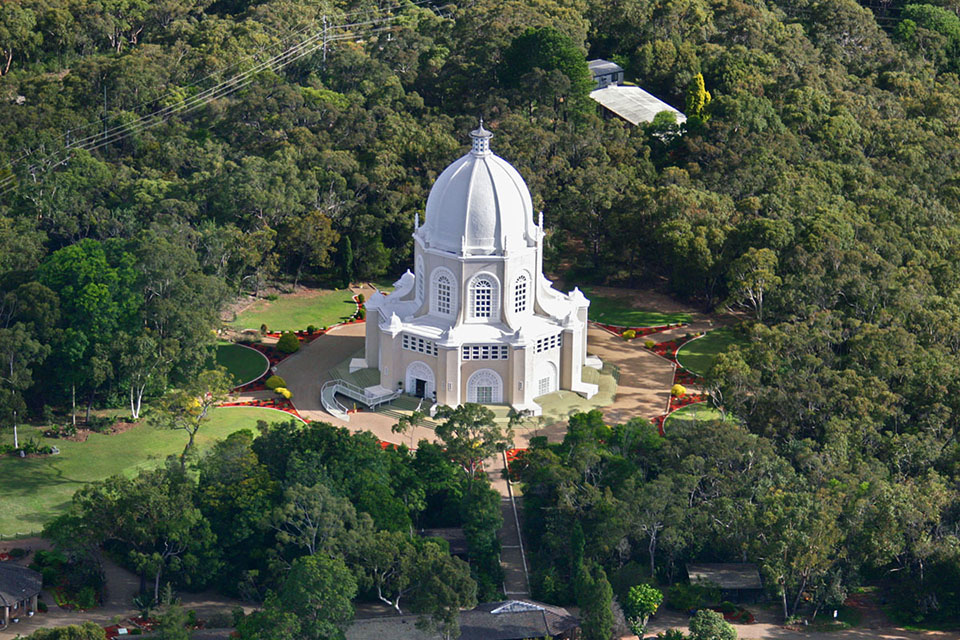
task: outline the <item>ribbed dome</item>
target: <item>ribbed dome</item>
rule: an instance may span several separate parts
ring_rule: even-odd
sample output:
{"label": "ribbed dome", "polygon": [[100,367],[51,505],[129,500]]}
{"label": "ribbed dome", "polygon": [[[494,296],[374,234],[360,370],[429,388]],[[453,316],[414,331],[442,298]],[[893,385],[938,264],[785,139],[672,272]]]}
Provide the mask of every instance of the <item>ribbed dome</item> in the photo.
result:
{"label": "ribbed dome", "polygon": [[531,196],[523,178],[508,162],[490,152],[488,143],[493,134],[483,129],[482,122],[480,128],[472,132],[473,144],[472,150],[446,168],[431,189],[426,206],[426,222],[423,228],[424,237],[429,247],[459,253],[463,247],[468,253],[479,254],[500,253],[506,248],[514,249],[526,246],[527,240],[535,237]]}

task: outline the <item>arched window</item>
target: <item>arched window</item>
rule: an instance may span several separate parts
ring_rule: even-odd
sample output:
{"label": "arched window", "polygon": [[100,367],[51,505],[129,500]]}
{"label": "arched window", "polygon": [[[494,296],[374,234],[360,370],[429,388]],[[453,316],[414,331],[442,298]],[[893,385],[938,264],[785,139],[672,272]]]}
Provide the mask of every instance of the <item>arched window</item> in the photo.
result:
{"label": "arched window", "polygon": [[432,278],[431,309],[433,313],[440,315],[448,316],[453,315],[457,308],[457,297],[455,279],[452,273],[448,270],[444,268],[439,268],[434,270]]}
{"label": "arched window", "polygon": [[488,274],[480,274],[473,279],[470,288],[470,303],[471,317],[475,319],[484,319],[495,318],[499,312],[497,284],[496,280]]}
{"label": "arched window", "polygon": [[416,271],[415,275],[416,281],[416,296],[418,302],[422,303],[424,299],[425,283],[426,275],[424,271],[423,256],[418,256],[416,263]]}
{"label": "arched window", "polygon": [[515,313],[524,313],[527,309],[528,291],[529,281],[526,274],[522,274],[515,280],[514,295],[514,309]]}

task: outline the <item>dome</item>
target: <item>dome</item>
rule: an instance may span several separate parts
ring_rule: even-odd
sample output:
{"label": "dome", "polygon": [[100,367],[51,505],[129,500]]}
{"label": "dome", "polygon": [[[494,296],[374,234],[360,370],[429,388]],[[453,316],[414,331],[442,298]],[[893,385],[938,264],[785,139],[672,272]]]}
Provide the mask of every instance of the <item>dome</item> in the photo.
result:
{"label": "dome", "polygon": [[527,246],[527,240],[535,239],[532,203],[530,193],[523,179],[514,167],[490,151],[489,141],[493,134],[484,129],[481,121],[480,128],[471,132],[473,143],[471,151],[448,166],[439,177],[430,192],[426,206],[426,220],[422,236],[428,247],[456,253],[489,254]]}

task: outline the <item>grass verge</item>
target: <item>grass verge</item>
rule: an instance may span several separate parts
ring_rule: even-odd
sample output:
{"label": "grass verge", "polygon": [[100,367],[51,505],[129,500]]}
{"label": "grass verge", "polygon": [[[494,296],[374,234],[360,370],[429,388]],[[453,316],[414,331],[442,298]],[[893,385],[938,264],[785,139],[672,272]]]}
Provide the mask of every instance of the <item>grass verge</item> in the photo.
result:
{"label": "grass verge", "polygon": [[691,341],[680,348],[677,353],[677,359],[680,365],[694,373],[703,376],[710,370],[717,355],[725,351],[733,345],[745,345],[745,341],[728,328],[712,330],[702,337]]}
{"label": "grass verge", "polygon": [[240,314],[229,325],[237,329],[258,329],[265,323],[270,331],[286,331],[305,330],[310,324],[317,327],[330,326],[348,318],[355,312],[356,306],[349,290],[323,290],[282,295],[275,300],[258,300]]}
{"label": "grass verge", "polygon": [[[123,433],[112,435],[91,434],[85,442],[43,438],[40,427],[25,427],[20,430],[21,439],[38,438],[46,445],[56,445],[62,452],[58,455],[22,459],[10,456],[0,457],[0,491],[3,507],[0,511],[0,533],[5,537],[21,533],[38,532],[47,523],[65,510],[74,492],[89,483],[117,474],[133,476],[141,469],[156,468],[169,456],[180,454],[188,438],[184,432],[161,430],[142,424]],[[214,409],[211,420],[201,428],[196,437],[197,448],[201,451],[233,432],[243,429],[255,429],[258,420],[278,422],[296,418],[282,412],[260,408],[237,407]],[[12,442],[12,432],[4,429],[2,442]]]}
{"label": "grass verge", "polygon": [[682,312],[667,313],[633,308],[621,297],[611,297],[603,296],[589,289],[583,288],[584,295],[590,300],[589,319],[598,322],[627,327],[643,327],[690,322],[691,314]]}
{"label": "grass verge", "polygon": [[215,356],[216,364],[225,368],[234,378],[234,384],[238,386],[252,381],[260,377],[269,367],[269,362],[265,356],[254,349],[234,344],[217,344]]}

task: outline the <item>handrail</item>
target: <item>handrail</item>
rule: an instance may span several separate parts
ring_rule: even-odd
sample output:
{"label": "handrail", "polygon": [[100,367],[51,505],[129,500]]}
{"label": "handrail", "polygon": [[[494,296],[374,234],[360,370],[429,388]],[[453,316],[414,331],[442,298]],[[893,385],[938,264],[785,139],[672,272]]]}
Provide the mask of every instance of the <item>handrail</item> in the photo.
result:
{"label": "handrail", "polygon": [[[346,407],[336,399],[336,395],[338,384],[338,380],[332,380],[324,384],[321,390],[321,401],[327,411],[336,416],[336,413],[341,413],[345,419],[348,415],[348,408]],[[324,393],[329,387],[333,387],[333,392],[329,395],[335,407],[328,406]]]}
{"label": "handrail", "polygon": [[347,381],[342,379],[334,379],[325,383],[321,390],[321,397],[328,388],[333,388],[333,399],[338,409],[346,415],[349,410],[336,399],[336,393],[341,393],[374,409],[381,404],[391,401],[400,395],[400,391],[391,392],[375,396],[368,395],[365,389]]}

